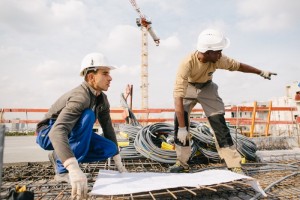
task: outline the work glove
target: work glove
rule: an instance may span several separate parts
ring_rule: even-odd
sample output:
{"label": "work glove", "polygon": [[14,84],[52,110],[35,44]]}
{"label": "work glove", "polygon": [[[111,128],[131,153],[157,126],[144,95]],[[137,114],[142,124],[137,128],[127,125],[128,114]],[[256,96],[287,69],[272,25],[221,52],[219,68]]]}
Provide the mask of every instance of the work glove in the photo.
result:
{"label": "work glove", "polygon": [[127,172],[127,170],[123,164],[121,160],[120,154],[118,154],[114,156],[113,159],[115,163],[115,165],[120,173]]}
{"label": "work glove", "polygon": [[69,174],[70,183],[72,188],[72,199],[86,199],[87,197],[87,193],[88,189],[87,184],[87,179],[86,175],[82,172],[75,157],[70,157],[72,158],[67,159],[63,164],[66,169],[68,170]]}
{"label": "work glove", "polygon": [[277,75],[277,73],[275,73],[267,71],[261,71],[260,76],[264,77],[263,78],[271,80],[271,75]]}
{"label": "work glove", "polygon": [[187,132],[186,127],[180,127],[179,126],[178,131],[177,137],[180,142],[181,142],[185,147],[187,138],[188,134],[188,130]]}

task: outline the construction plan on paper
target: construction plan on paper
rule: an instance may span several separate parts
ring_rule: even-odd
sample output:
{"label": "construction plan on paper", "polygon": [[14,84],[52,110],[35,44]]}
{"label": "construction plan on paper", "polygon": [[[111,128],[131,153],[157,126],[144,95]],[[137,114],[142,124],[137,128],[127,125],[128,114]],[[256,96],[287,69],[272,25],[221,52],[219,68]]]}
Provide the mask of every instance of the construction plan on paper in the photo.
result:
{"label": "construction plan on paper", "polygon": [[208,170],[200,172],[194,173],[163,173],[141,172],[140,173],[134,172],[119,173],[118,171],[104,170],[100,170],[98,176],[91,192],[91,194],[96,195],[115,195],[130,194],[142,192],[158,190],[170,188],[185,187],[191,187],[206,186],[223,183],[227,183],[233,181],[242,179],[247,181],[256,191],[261,193],[264,196],[266,196],[265,192],[262,189],[257,181],[251,177],[235,173],[228,170]]}

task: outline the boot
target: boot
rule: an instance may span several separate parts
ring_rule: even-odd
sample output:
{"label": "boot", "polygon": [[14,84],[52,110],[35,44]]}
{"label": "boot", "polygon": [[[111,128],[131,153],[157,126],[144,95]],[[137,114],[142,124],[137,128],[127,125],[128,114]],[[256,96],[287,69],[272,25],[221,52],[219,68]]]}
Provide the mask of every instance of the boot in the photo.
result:
{"label": "boot", "polygon": [[241,175],[245,175],[245,174],[242,168],[240,167],[232,167],[234,168],[229,168],[229,170],[233,172]]}
{"label": "boot", "polygon": [[230,131],[226,124],[225,119],[223,114],[217,114],[219,115],[215,115],[208,117],[208,119],[212,129],[213,129],[216,142],[216,147],[219,155],[225,162],[229,170],[233,171],[237,173],[243,174],[243,173],[240,162],[241,162],[241,156],[237,150],[236,149],[231,136]]}
{"label": "boot", "polygon": [[61,174],[57,173],[56,166],[56,156],[55,151],[53,151],[49,153],[48,156],[50,162],[55,172],[54,180],[57,182],[62,182],[69,183],[69,174],[67,173],[63,173]]}
{"label": "boot", "polygon": [[241,168],[241,163],[240,165],[241,160],[241,156],[237,150],[236,149],[234,144],[233,146],[221,148],[218,149],[218,153],[222,156],[219,157],[223,158],[226,164],[229,169],[236,168]]}
{"label": "boot", "polygon": [[191,147],[189,146],[184,146],[175,145],[175,148],[177,157],[176,162],[173,166],[169,167],[168,172],[173,173],[185,173],[189,172],[189,165],[187,163],[191,155]]}
{"label": "boot", "polygon": [[[56,156],[55,151],[53,151],[48,154],[48,156],[49,160],[55,172],[54,180],[57,182],[61,182],[68,183],[70,182],[69,177],[69,173],[67,172],[68,173],[63,173],[59,174],[56,169]],[[92,181],[92,175],[89,173],[84,173],[87,177],[88,181]]]}

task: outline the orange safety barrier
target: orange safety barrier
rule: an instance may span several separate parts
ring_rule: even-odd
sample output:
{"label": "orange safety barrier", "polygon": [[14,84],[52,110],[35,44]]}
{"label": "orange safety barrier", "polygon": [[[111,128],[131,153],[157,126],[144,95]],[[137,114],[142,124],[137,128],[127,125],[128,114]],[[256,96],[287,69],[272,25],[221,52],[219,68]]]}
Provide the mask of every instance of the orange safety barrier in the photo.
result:
{"label": "orange safety barrier", "polygon": [[[2,108],[0,111],[0,123],[37,123],[42,119],[4,119],[4,113],[46,113],[49,109],[33,108]],[[265,112],[278,111],[297,111],[297,107],[280,107],[252,106],[233,106],[233,107],[225,109],[225,112],[254,112],[252,113],[267,111]],[[262,119],[255,119],[255,115],[252,115],[252,118],[226,118],[226,121],[233,125],[250,125],[254,123],[259,124],[267,122]],[[134,109],[131,111],[135,114],[155,114],[167,112],[175,112],[175,110],[171,108],[154,108],[152,109]],[[119,118],[115,117],[112,117],[112,123],[125,123],[125,119],[122,119],[121,114],[125,111],[120,108],[111,108],[111,115],[116,114],[120,114]],[[140,122],[146,122],[150,123],[161,122],[171,122],[175,119],[171,118],[155,118],[151,117],[151,118],[148,117],[144,119],[142,118],[137,120]],[[296,123],[293,121],[279,121],[269,120],[269,124],[291,124]],[[203,122],[205,122],[208,120],[205,118],[193,118],[192,120]],[[199,113],[204,112],[203,109],[193,109],[192,113]],[[295,121],[299,123],[299,118]]]}
{"label": "orange safety barrier", "polygon": [[[294,111],[298,111],[296,107],[273,107],[271,101],[269,106],[258,106],[256,101],[253,106],[235,106],[225,109],[225,113],[230,113],[230,116],[234,115],[239,117],[239,113],[244,112],[251,112],[251,115],[246,114],[252,118],[237,117],[231,118],[228,117],[224,119],[232,126],[241,127],[246,126],[250,126],[249,138],[255,135],[254,131],[257,124],[261,124],[265,125],[264,132],[265,132],[265,136],[269,136],[269,125],[291,125],[300,123],[300,118],[298,117],[292,120],[271,120],[271,111],[280,111],[291,112],[292,117]],[[32,119],[28,117],[28,113],[46,113],[49,109],[33,108],[2,108],[0,111],[0,123],[9,123],[14,124],[18,123],[23,124],[36,124],[42,119]],[[162,122],[169,122],[173,123],[174,119],[173,114],[169,117],[154,117],[158,114],[163,113],[173,113],[176,111],[172,108],[153,108],[151,109],[133,109],[132,111],[136,116],[138,121],[142,124],[148,124]],[[112,123],[117,124],[126,123],[126,120],[124,118],[124,109],[120,108],[112,108],[111,113]],[[191,115],[191,120],[201,122],[207,122],[207,118],[202,116],[205,116],[203,109],[193,109]],[[19,117],[22,119],[8,119],[4,118],[4,113],[25,113],[27,117]],[[255,114],[260,113],[264,113],[264,119],[257,118]],[[201,117],[196,117],[199,113]]]}

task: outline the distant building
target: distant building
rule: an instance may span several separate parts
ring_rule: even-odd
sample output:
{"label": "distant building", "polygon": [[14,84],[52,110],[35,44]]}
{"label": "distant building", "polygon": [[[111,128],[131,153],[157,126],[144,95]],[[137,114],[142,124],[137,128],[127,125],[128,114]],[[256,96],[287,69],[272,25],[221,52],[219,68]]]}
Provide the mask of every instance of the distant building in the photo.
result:
{"label": "distant building", "polygon": [[292,121],[295,122],[291,125],[285,125],[283,124],[277,125],[275,131],[277,131],[280,136],[282,132],[286,132],[290,134],[298,134],[299,129],[300,117],[300,82],[298,81],[294,81],[294,82],[286,86],[286,96],[272,99],[273,105],[273,106],[292,107],[296,107],[297,111],[284,112],[280,111],[273,111],[272,114],[271,118],[274,120]]}
{"label": "distant building", "polygon": [[[264,136],[267,121],[269,113],[268,108],[271,107],[296,107],[297,109],[296,111],[290,110],[292,111],[279,111],[273,110],[270,114],[270,121],[277,122],[283,122],[281,123],[270,124],[268,133],[269,133],[273,136],[298,136],[300,131],[299,132],[300,126],[299,128],[300,118],[300,81],[296,81],[286,86],[286,96],[274,98],[267,102],[257,102],[257,107],[266,107],[266,110],[257,112],[256,113],[255,119],[257,119],[257,123],[255,123],[255,132],[260,136]],[[253,114],[252,110],[247,112],[236,112],[226,113],[225,118],[240,118],[241,120],[244,118],[253,118]],[[238,128],[241,128],[246,133],[250,131],[250,125],[242,125]],[[246,103],[240,104],[236,107],[249,106],[254,106],[254,102],[248,102]]]}
{"label": "distant building", "polygon": [[296,112],[294,117],[296,117],[296,118],[300,116],[299,113],[300,115],[300,83],[299,81],[295,81],[291,84],[286,86],[286,103],[292,105],[296,106],[298,111]]}
{"label": "distant building", "polygon": [[14,132],[19,132],[20,128],[20,123],[19,122],[20,118],[15,118],[14,120],[13,118],[13,123],[11,125],[11,130],[9,131]]}

